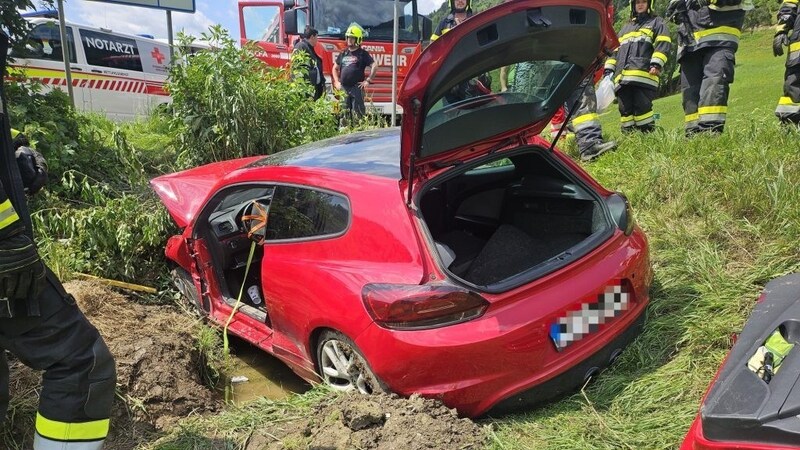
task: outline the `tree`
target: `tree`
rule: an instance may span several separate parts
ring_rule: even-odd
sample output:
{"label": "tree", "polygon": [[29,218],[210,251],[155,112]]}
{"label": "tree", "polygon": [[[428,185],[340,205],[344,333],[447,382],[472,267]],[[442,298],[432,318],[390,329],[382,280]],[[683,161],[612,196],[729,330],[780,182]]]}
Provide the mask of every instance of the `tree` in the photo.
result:
{"label": "tree", "polygon": [[[0,18],[3,25],[3,29],[9,36],[11,43],[11,47],[15,50],[22,50],[25,44],[24,40],[29,31],[30,27],[27,21],[21,17],[21,10],[29,9],[34,7],[32,0],[3,0],[0,4]],[[53,0],[41,0],[40,5],[53,8]]]}

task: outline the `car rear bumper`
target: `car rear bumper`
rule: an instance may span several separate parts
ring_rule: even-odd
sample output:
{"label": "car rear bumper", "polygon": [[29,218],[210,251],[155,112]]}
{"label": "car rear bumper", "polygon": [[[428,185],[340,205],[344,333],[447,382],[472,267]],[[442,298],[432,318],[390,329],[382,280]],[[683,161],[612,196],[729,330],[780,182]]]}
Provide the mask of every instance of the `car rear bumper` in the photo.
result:
{"label": "car rear bumper", "polygon": [[[507,304],[494,304],[482,318],[456,325],[419,331],[392,331],[373,324],[354,340],[376,375],[393,391],[403,395],[419,394],[440,399],[447,405],[458,409],[460,414],[471,417],[527,406],[559,395],[582,384],[586,376],[607,366],[640,331],[649,297],[651,274],[646,249],[639,246],[640,252],[622,251],[605,253],[611,264],[593,264],[557,280],[549,280],[538,287],[526,290]],[[633,300],[625,312],[559,351],[551,337],[551,326],[570,311],[580,310],[586,298],[596,298],[615,280],[630,280]]]}
{"label": "car rear bumper", "polygon": [[486,414],[490,416],[502,414],[528,408],[544,401],[556,398],[571,391],[587,382],[590,377],[594,377],[602,370],[612,364],[622,352],[641,332],[644,324],[645,314],[641,312],[633,323],[619,335],[588,358],[579,362],[568,370],[553,378],[524,391],[513,395],[502,400],[493,406]]}

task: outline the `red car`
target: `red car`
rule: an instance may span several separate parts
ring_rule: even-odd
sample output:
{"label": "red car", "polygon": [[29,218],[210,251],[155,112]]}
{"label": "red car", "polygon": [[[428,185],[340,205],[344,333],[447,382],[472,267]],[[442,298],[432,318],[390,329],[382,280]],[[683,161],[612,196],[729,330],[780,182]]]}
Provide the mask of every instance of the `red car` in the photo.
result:
{"label": "red car", "polygon": [[[601,0],[520,0],[503,4],[472,17],[429,46],[409,72],[400,94],[403,126],[342,136],[267,156],[221,162],[153,179],[152,184],[183,233],[169,239],[165,253],[183,279],[183,291],[214,323],[225,324],[243,288],[243,306],[234,314],[229,330],[286,362],[300,376],[346,390],[390,390],[405,396],[414,393],[439,398],[468,417],[526,406],[569,391],[612,362],[640,331],[652,278],[646,238],[635,224],[625,196],[604,189],[579,166],[537,135],[584,77],[593,72],[616,39]],[[498,68],[511,65],[512,89],[501,93],[495,84]],[[256,242],[251,270],[246,271],[252,242]]]}
{"label": "red car", "polygon": [[708,391],[699,412],[682,445],[680,450],[800,450],[800,344],[800,274],[792,274],[774,280],[768,283],[757,304]]}

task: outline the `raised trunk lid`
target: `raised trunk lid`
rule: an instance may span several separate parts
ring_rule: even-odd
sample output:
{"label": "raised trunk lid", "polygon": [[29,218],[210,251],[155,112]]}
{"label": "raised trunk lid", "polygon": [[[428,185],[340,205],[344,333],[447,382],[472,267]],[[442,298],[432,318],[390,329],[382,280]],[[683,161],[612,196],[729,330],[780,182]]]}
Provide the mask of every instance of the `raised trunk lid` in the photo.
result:
{"label": "raised trunk lid", "polygon": [[[554,114],[588,73],[600,63],[606,51],[618,45],[604,2],[597,0],[518,0],[502,4],[474,16],[444,35],[425,50],[408,73],[400,93],[399,102],[404,111],[401,147],[401,171],[404,178],[413,178],[414,167],[446,164],[481,157],[497,148],[499,142],[511,136],[540,132]],[[515,71],[515,87],[501,93],[499,73],[501,67]]]}

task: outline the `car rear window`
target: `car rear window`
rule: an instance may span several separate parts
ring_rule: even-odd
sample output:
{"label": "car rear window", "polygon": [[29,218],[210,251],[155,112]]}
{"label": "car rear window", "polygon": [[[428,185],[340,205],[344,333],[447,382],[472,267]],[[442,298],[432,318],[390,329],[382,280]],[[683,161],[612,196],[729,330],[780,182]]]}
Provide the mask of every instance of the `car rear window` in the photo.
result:
{"label": "car rear window", "polygon": [[267,227],[267,240],[295,239],[335,235],[343,232],[348,228],[350,213],[350,206],[346,197],[328,192],[291,186],[276,186],[269,212],[269,219]]}

